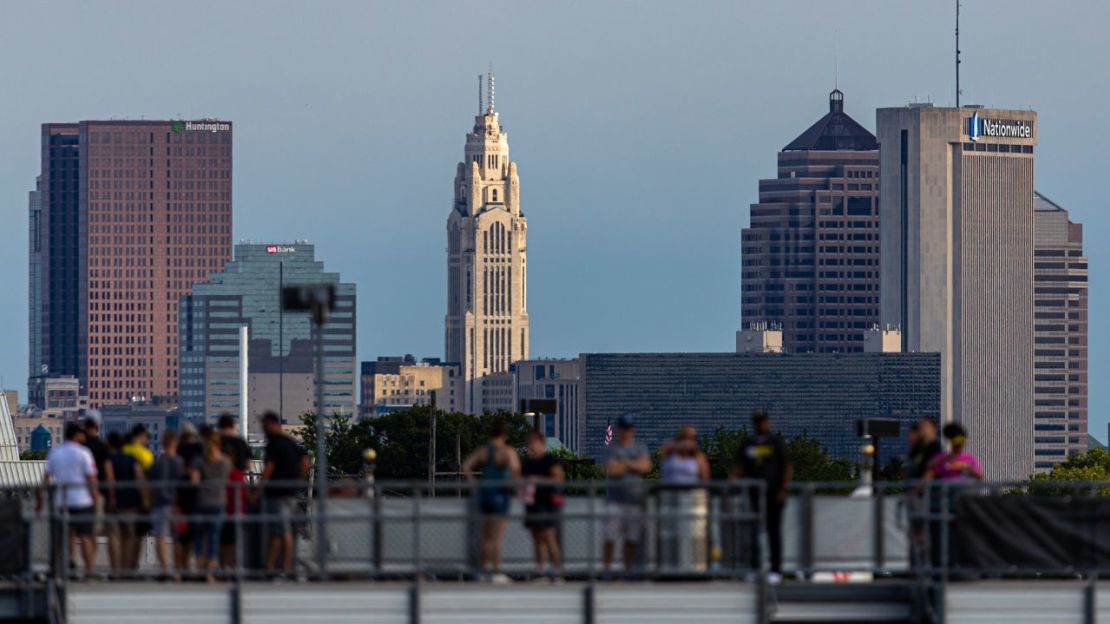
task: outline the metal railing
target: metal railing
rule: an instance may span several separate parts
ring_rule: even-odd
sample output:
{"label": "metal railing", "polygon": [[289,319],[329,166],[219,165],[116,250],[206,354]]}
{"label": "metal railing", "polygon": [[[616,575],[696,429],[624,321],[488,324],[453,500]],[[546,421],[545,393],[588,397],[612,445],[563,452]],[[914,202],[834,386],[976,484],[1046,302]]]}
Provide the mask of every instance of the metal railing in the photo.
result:
{"label": "metal railing", "polygon": [[[515,494],[538,483],[472,483],[354,482],[329,484],[324,505],[318,508],[306,483],[271,483],[268,487],[289,487],[291,495],[278,497],[245,484],[227,484],[229,501],[249,500],[245,513],[208,513],[193,504],[175,505],[168,520],[164,509],[106,509],[92,513],[64,505],[65,487],[48,492],[40,509],[33,510],[33,492],[11,493],[23,503],[23,517],[28,529],[29,574],[53,578],[60,583],[85,577],[130,579],[208,575],[209,569],[197,569],[198,555],[213,552],[196,546],[197,540],[222,539],[212,575],[218,579],[244,580],[281,575],[303,579],[439,578],[464,580],[481,577],[478,540],[484,516],[478,506],[478,490],[497,486]],[[547,482],[565,502],[554,515],[531,513],[517,495],[503,518],[506,524],[500,571],[517,578],[534,577],[533,548],[525,520],[552,520],[563,557],[560,576],[591,579],[616,576],[647,578],[748,578],[761,572],[764,513],[750,502],[762,496],[761,481],[710,482],[683,487],[643,481],[633,501],[617,509],[609,500],[606,482]],[[608,570],[602,563],[603,545],[613,532],[636,543],[634,562],[625,570],[618,550]],[[267,562],[267,551],[288,529],[293,535],[293,569]],[[166,486],[192,497],[196,487],[187,483],[115,484],[116,496],[129,489],[147,492]],[[63,547],[88,536],[95,544],[94,564],[86,567],[80,548]],[[172,541],[172,562],[164,570],[156,560],[157,540]],[[135,555],[108,555],[133,548]]]}

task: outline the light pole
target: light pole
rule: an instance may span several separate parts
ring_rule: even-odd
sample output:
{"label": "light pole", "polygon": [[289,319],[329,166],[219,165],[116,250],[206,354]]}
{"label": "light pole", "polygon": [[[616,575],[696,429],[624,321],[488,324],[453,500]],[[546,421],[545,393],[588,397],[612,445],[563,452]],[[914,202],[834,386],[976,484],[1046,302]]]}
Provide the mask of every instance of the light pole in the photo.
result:
{"label": "light pole", "polygon": [[326,421],[323,387],[324,381],[323,358],[323,331],[331,310],[335,305],[335,287],[330,284],[317,284],[316,285],[288,286],[282,288],[282,308],[287,311],[311,312],[313,328],[315,333],[316,433],[316,488],[317,528],[316,535],[319,572],[321,578],[326,578],[327,570],[327,540],[325,514],[325,501],[327,489]]}

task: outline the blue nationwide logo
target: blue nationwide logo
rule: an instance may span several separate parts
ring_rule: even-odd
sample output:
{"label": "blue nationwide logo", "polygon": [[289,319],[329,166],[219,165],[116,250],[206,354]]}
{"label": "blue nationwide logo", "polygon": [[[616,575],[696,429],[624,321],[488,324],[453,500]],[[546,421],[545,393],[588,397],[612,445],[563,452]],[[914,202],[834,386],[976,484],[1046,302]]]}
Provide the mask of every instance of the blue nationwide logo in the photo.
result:
{"label": "blue nationwide logo", "polygon": [[978,141],[982,135],[982,119],[977,111],[968,120],[968,135],[971,141]]}

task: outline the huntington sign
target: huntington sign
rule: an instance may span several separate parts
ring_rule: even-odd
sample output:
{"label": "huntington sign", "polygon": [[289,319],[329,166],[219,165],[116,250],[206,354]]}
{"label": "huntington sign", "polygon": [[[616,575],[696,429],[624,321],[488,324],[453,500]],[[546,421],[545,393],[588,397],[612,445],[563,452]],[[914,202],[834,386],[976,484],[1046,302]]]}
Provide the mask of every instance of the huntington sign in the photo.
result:
{"label": "huntington sign", "polygon": [[172,131],[176,133],[189,132],[209,132],[214,133],[224,131],[230,131],[231,127],[229,123],[214,121],[203,121],[199,122],[183,121],[174,121],[171,125]]}
{"label": "huntington sign", "polygon": [[976,111],[968,120],[967,132],[971,141],[979,141],[982,137],[999,138],[1015,138],[1028,139],[1032,138],[1032,124],[1026,121],[1016,120],[993,120],[982,116]]}

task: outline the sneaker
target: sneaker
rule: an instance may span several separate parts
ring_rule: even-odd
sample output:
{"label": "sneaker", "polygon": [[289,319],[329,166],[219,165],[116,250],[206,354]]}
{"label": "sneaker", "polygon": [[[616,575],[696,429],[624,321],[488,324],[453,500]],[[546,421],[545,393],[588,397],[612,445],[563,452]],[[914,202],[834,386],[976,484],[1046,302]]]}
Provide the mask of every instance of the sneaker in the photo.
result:
{"label": "sneaker", "polygon": [[532,584],[539,585],[546,585],[551,584],[552,580],[546,576],[539,576],[531,580]]}
{"label": "sneaker", "polygon": [[770,572],[767,576],[767,582],[771,585],[777,585],[781,584],[783,578],[781,574],[774,572]]}
{"label": "sneaker", "polygon": [[556,585],[564,585],[567,581],[561,576],[553,576],[550,580],[551,584]]}
{"label": "sneaker", "polygon": [[495,573],[490,576],[490,582],[496,585],[507,585],[512,583],[511,578],[506,575],[502,573]]}

